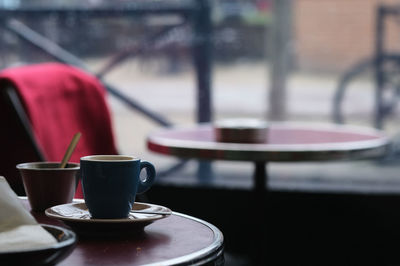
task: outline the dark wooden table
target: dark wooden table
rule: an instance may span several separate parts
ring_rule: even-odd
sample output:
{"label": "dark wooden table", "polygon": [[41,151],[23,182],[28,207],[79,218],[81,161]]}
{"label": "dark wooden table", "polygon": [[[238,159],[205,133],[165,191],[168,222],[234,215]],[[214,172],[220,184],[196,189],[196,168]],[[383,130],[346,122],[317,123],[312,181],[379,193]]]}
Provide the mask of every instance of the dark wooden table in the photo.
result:
{"label": "dark wooden table", "polygon": [[[98,266],[105,265],[117,265],[121,266],[126,265],[223,265],[224,260],[223,253],[223,236],[219,229],[209,223],[194,217],[179,213],[174,212],[171,216],[157,221],[145,227],[144,232],[137,235],[114,237],[78,237],[78,241],[77,245],[71,254],[58,265],[64,265],[83,266],[94,265]],[[66,227],[63,223],[48,217],[43,213],[38,213],[32,212],[39,223],[56,225]],[[27,209],[30,210],[28,201],[24,198],[22,200]]]}
{"label": "dark wooden table", "polygon": [[363,159],[376,158],[385,155],[389,146],[389,140],[382,132],[369,128],[329,124],[297,123],[285,122],[287,123],[270,123],[266,143],[249,144],[239,143],[224,143],[216,141],[213,124],[202,124],[189,127],[179,127],[161,130],[148,136],[147,143],[149,150],[162,154],[184,158],[191,158],[211,160],[249,161],[255,163],[254,182],[254,188],[260,198],[266,189],[267,178],[266,163],[271,162],[292,162]]}

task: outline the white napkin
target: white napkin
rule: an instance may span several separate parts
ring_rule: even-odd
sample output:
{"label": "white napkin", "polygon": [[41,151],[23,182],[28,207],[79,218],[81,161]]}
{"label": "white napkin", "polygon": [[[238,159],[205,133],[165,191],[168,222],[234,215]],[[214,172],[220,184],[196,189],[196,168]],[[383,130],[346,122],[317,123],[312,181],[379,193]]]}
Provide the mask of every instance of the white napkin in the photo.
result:
{"label": "white napkin", "polygon": [[8,184],[4,177],[0,176],[0,252],[20,251],[39,248],[50,247],[57,243],[57,240],[37,223],[33,216],[26,210],[16,195]]}

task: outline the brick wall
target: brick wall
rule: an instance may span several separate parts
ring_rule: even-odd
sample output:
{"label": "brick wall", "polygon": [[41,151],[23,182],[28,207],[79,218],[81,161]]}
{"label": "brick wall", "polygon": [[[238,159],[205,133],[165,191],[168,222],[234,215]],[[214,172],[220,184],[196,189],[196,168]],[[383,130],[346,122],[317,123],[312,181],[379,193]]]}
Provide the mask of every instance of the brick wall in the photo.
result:
{"label": "brick wall", "polygon": [[[294,40],[295,54],[298,66],[304,70],[343,71],[356,62],[361,59],[372,55],[374,50],[375,38],[375,10],[378,5],[383,3],[388,4],[400,3],[400,1],[392,0],[293,0],[293,12]],[[387,49],[396,50],[400,51],[400,15],[397,22],[393,19],[387,20],[388,38],[384,41],[388,44]]]}

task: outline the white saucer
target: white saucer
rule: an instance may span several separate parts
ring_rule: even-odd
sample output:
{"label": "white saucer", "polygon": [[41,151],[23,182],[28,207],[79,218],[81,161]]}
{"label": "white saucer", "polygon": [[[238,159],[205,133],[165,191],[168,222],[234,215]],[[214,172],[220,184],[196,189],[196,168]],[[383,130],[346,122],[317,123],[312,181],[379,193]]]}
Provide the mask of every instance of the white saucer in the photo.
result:
{"label": "white saucer", "polygon": [[104,235],[127,234],[136,233],[140,231],[143,231],[144,227],[157,220],[162,219],[172,214],[172,211],[168,208],[158,205],[145,203],[135,202],[132,208],[132,211],[127,218],[119,219],[92,219],[84,202],[72,203],[54,206],[45,210],[45,214],[49,217],[61,220],[79,234],[92,235]]}

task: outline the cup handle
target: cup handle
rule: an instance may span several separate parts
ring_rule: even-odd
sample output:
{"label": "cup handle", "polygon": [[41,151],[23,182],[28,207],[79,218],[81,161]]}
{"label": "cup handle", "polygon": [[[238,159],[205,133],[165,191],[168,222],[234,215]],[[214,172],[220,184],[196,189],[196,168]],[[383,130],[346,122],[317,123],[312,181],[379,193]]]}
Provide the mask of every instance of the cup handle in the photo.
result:
{"label": "cup handle", "polygon": [[146,170],[146,178],[144,181],[140,180],[139,179],[139,184],[137,193],[139,194],[143,193],[149,189],[153,184],[155,180],[156,174],[155,167],[149,162],[145,161],[141,161],[140,166],[140,173],[144,167]]}

